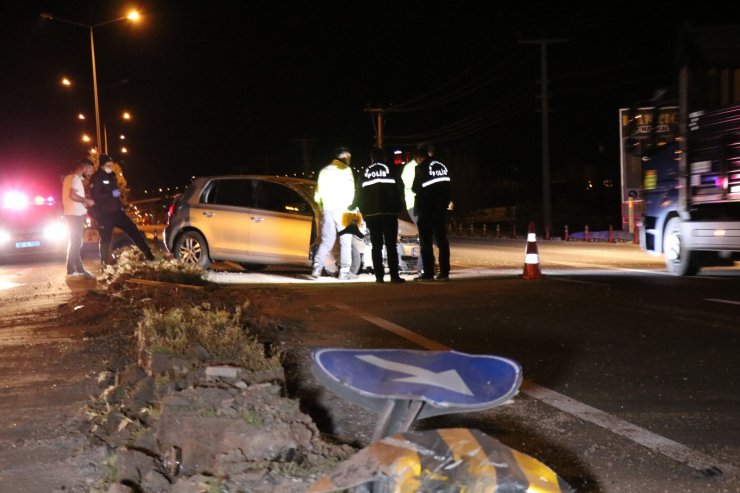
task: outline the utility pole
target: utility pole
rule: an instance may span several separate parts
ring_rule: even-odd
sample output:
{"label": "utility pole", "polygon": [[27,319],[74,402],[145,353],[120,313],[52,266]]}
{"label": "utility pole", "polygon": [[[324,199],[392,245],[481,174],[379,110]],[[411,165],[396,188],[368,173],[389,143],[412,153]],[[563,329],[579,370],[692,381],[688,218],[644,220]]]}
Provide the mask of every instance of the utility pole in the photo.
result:
{"label": "utility pole", "polygon": [[373,108],[368,104],[365,108],[364,111],[369,113],[376,118],[376,147],[381,148],[383,147],[383,134],[384,114],[385,112],[396,111],[394,107],[386,108],[381,107]]}
{"label": "utility pole", "polygon": [[303,169],[304,173],[308,173],[310,166],[310,148],[315,141],[315,139],[303,138],[298,139],[294,139],[293,141],[301,145],[302,153],[302,159]]}
{"label": "utility pole", "polygon": [[550,44],[566,42],[568,40],[562,39],[537,39],[535,40],[520,40],[519,44],[539,44],[541,48],[541,120],[542,142],[542,208],[543,214],[544,230],[548,231],[551,225],[551,186],[549,152],[549,124],[548,113],[549,111],[547,85],[548,81],[547,62],[547,45]]}

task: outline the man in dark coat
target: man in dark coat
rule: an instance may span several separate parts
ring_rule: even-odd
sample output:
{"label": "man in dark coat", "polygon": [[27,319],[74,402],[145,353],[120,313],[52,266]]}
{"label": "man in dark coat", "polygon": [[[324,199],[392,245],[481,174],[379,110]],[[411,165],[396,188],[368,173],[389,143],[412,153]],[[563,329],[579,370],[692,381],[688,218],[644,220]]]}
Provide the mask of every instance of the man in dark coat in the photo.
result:
{"label": "man in dark coat", "polygon": [[110,250],[113,228],[117,227],[126,233],[136,245],[144,254],[148,260],[154,260],[154,256],[144,237],[133,222],[125,213],[123,204],[120,199],[121,192],[113,169],[114,161],[110,156],[101,155],[99,168],[91,178],[90,187],[91,195],[95,203],[94,215],[97,222],[100,236],[99,246],[101,263],[103,267],[110,263]]}
{"label": "man in dark coat", "polygon": [[415,194],[415,208],[418,215],[418,224],[421,254],[423,265],[423,273],[414,280],[421,281],[433,281],[435,262],[433,247],[433,242],[437,245],[439,252],[439,273],[435,280],[442,281],[448,281],[450,268],[450,252],[447,234],[448,214],[447,212],[451,197],[451,181],[448,168],[439,160],[433,156],[434,149],[430,143],[422,143],[416,148],[415,157],[417,163],[414,182],[412,188]]}
{"label": "man in dark coat", "polygon": [[376,281],[380,283],[384,282],[383,246],[385,246],[391,283],[401,283],[405,281],[399,274],[399,261],[397,248],[398,226],[398,216],[404,207],[403,202],[403,189],[401,181],[392,171],[386,163],[386,154],[382,148],[373,148],[371,152],[371,163],[363,171],[358,189],[358,203],[369,230],[372,248],[371,252]]}

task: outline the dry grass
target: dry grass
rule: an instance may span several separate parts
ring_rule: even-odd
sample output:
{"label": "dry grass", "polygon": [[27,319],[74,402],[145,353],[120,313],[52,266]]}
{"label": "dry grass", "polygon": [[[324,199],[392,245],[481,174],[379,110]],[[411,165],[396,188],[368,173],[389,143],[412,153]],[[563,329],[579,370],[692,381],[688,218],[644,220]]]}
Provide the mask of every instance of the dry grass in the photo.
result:
{"label": "dry grass", "polygon": [[208,303],[193,307],[177,308],[162,311],[152,308],[146,308],[137,328],[137,337],[140,349],[145,347],[155,351],[164,351],[182,358],[189,358],[209,364],[233,364],[251,370],[264,370],[282,367],[282,353],[266,355],[263,345],[257,341],[256,336],[251,335],[242,319],[243,309],[238,306],[233,312],[219,308],[212,308]]}
{"label": "dry grass", "polygon": [[102,276],[105,281],[112,283],[130,278],[134,278],[191,285],[205,285],[210,283],[206,280],[207,272],[199,266],[190,264],[185,264],[177,260],[171,254],[157,254],[154,261],[146,261],[142,252],[134,246],[129,246],[117,251],[117,264],[106,266]]}

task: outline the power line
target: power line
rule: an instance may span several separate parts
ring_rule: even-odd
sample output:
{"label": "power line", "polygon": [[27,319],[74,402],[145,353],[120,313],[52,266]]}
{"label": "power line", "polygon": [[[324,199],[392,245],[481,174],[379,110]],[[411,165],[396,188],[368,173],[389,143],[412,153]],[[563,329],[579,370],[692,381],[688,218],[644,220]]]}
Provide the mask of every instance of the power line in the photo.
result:
{"label": "power line", "polygon": [[398,142],[403,141],[433,140],[437,142],[448,141],[479,133],[494,125],[527,108],[528,104],[522,105],[522,101],[533,101],[525,94],[529,92],[529,88],[525,86],[516,91],[504,101],[491,105],[472,115],[456,121],[448,125],[427,131],[408,135],[387,136],[386,139]]}

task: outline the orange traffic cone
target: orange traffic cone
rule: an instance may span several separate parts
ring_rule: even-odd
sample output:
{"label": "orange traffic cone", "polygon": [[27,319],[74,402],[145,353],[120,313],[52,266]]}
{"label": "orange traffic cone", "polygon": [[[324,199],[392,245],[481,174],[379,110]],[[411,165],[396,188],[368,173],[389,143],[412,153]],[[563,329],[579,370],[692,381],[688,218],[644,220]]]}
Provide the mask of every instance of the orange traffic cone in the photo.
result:
{"label": "orange traffic cone", "polygon": [[533,221],[529,225],[529,229],[527,239],[527,243],[525,253],[525,260],[522,277],[524,279],[538,279],[542,277],[542,274],[540,270],[540,265],[538,250],[536,242],[535,225]]}

